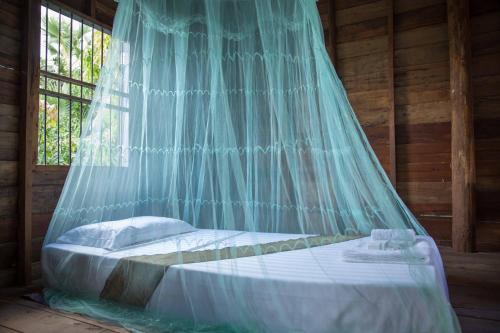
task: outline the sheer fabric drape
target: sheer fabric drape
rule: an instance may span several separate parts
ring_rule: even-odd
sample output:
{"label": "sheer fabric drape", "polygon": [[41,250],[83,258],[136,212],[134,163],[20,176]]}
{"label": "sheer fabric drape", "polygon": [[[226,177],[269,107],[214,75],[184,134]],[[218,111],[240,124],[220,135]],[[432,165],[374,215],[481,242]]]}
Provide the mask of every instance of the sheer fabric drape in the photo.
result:
{"label": "sheer fabric drape", "polygon": [[[171,217],[183,220],[197,228],[310,235],[368,236],[374,228],[413,229],[422,236],[425,231],[399,197],[381,167],[360,126],[324,47],[323,32],[314,0],[174,0],[168,1],[120,0],[114,24],[111,45],[81,138],[78,154],[71,168],[45,240],[45,245],[52,243],[65,232],[81,225],[146,215]],[[400,304],[394,304],[394,310],[410,316],[415,296],[432,302],[437,331],[453,331],[455,323],[447,301],[429,282],[420,265],[409,264],[408,268],[420,288],[417,294],[399,293]],[[51,291],[54,303],[70,309],[127,323],[139,316],[126,311],[133,311],[83,296],[73,298]],[[242,308],[238,327],[229,325],[230,329],[260,330],[253,320],[257,309],[246,308],[243,293],[238,296],[239,286],[221,276],[215,284],[234,292],[226,301],[238,303]],[[270,299],[279,321],[283,300],[277,295]],[[61,275],[61,291],[79,295],[71,288],[72,282]],[[175,325],[175,316],[160,325]],[[203,324],[195,320],[191,330]],[[154,324],[154,319],[143,319],[146,323]]]}

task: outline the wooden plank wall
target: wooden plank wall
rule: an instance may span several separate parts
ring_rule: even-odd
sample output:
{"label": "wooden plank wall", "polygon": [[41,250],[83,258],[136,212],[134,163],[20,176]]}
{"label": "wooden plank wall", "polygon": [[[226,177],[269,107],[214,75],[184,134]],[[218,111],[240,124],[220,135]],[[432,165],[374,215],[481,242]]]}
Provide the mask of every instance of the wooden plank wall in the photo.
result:
{"label": "wooden plank wall", "polygon": [[[393,178],[399,193],[425,227],[442,244],[451,245],[451,143],[448,38],[446,0],[319,0],[318,5],[325,33],[326,46],[343,81],[357,115],[384,168]],[[477,176],[477,210],[476,245],[478,250],[500,250],[500,140],[500,3],[496,0],[471,1],[472,54]],[[3,46],[0,50],[0,286],[14,283],[15,278],[18,175],[18,166],[20,64],[22,37],[22,12],[23,0],[1,0],[0,5],[0,41]],[[33,172],[32,233],[33,278],[38,279],[41,244],[68,170],[63,167],[35,167]],[[59,0],[63,5],[70,6],[108,25],[112,24],[115,7],[113,0]],[[392,97],[395,113],[391,113]]]}
{"label": "wooden plank wall", "polygon": [[23,2],[14,0],[0,1],[0,47],[0,286],[13,284],[16,278],[17,232],[18,213],[19,171],[19,120],[21,116],[20,108],[21,102],[20,94],[21,86],[21,58],[23,33],[22,29],[23,15]]}
{"label": "wooden plank wall", "polygon": [[[349,95],[351,103],[382,165],[388,174],[395,168],[395,181],[399,193],[427,230],[443,244],[451,244],[451,181],[449,77],[448,44],[445,0],[427,0],[423,1],[403,0],[388,1],[384,0],[335,0],[335,29],[327,28],[328,34],[334,30],[336,45],[328,47],[336,51],[337,70]],[[395,139],[395,156],[391,157],[391,134]],[[392,92],[394,96],[395,115],[391,114]],[[320,2],[320,11],[327,7],[326,0]],[[390,127],[391,117],[394,117],[395,127]],[[323,25],[329,21],[324,18]],[[392,157],[395,165],[391,166]]]}
{"label": "wooden plank wall", "polygon": [[[388,70],[389,52],[388,45],[386,0],[358,2],[340,0],[335,2],[335,15],[332,21],[335,25],[335,31],[329,28],[329,33],[334,33],[336,45],[328,47],[334,50],[336,62],[336,68],[348,93],[350,101],[366,134],[382,165],[387,173],[391,173],[391,168],[389,140],[389,129],[390,93],[388,89]],[[354,7],[354,3],[360,3]]]}
{"label": "wooden plank wall", "polygon": [[431,235],[443,244],[451,245],[451,137],[449,81],[449,63],[447,9],[445,0],[432,0],[420,1],[399,0],[395,2],[395,75],[397,160],[398,170],[398,191],[413,212]]}
{"label": "wooden plank wall", "polygon": [[473,101],[476,152],[476,182],[477,236],[476,249],[481,250],[499,250],[500,231],[498,227],[500,223],[500,0],[483,0],[481,1],[470,1],[472,48],[472,88],[474,97]]}
{"label": "wooden plank wall", "polygon": [[66,177],[68,168],[64,167],[54,167],[36,166],[33,171],[32,206],[32,245],[33,279],[40,278],[40,259],[41,249],[44,237],[50,222],[51,217],[54,210],[63,187],[64,182]]}
{"label": "wooden plank wall", "polygon": [[[320,0],[318,5],[324,27],[327,47],[336,62],[336,68],[350,97],[351,103],[374,149],[386,172],[391,173],[390,114],[390,72],[386,68],[393,62],[393,81],[395,112],[395,164],[397,190],[403,199],[432,236],[444,245],[451,245],[452,202],[451,191],[451,127],[449,49],[446,0],[331,0]],[[500,42],[500,2],[493,0],[471,1],[472,47],[472,66],[476,144],[477,192],[477,216],[475,242],[476,250],[500,251]],[[391,24],[391,5],[393,5],[393,24]],[[391,46],[390,37],[395,40]],[[392,37],[391,28],[395,31]]]}

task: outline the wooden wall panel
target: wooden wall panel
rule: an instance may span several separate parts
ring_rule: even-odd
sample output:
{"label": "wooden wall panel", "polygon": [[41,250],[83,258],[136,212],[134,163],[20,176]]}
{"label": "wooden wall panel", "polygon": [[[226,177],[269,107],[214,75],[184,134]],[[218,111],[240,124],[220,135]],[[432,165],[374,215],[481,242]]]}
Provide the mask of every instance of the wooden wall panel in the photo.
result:
{"label": "wooden wall panel", "polygon": [[[397,189],[419,220],[438,241],[444,244],[451,244],[451,220],[452,210],[451,185],[451,122],[449,47],[446,0],[394,0],[394,93],[396,132],[396,151]],[[500,250],[500,2],[493,0],[482,1],[471,1],[472,51],[472,66],[476,146],[477,184],[477,224],[476,243],[478,250]],[[391,161],[387,153],[387,130],[389,103],[386,83],[389,78],[383,69],[390,59],[390,52],[387,48],[388,29],[383,7],[391,2],[363,0],[355,1],[335,0],[335,44],[333,49],[337,59],[336,69],[341,77],[356,113],[386,171]]]}
{"label": "wooden wall panel", "polygon": [[[32,240],[33,262],[39,261],[42,242],[49,225],[52,214],[57,204],[67,173],[67,168],[57,167],[36,167],[33,173],[33,182],[32,223]],[[35,279],[40,277],[34,276]]]}
{"label": "wooden wall panel", "polygon": [[0,42],[1,46],[0,51],[0,287],[13,284],[16,277],[18,208],[19,151],[19,130],[21,75],[20,70],[23,34],[22,25],[23,1],[0,1]]}
{"label": "wooden wall panel", "polygon": [[449,59],[445,1],[417,1],[395,0],[395,84],[397,163],[398,191],[418,219],[439,242],[447,244],[451,243],[451,136],[449,90]]}
{"label": "wooden wall panel", "polygon": [[442,243],[451,243],[451,181],[449,75],[449,56],[445,0],[348,1],[335,0],[335,36],[336,44],[333,48],[337,59],[336,68],[343,82],[357,116],[385,170],[390,174],[391,168],[391,88],[394,93],[395,121],[394,137],[395,177],[399,193],[425,227]]}
{"label": "wooden wall panel", "polygon": [[[391,171],[390,133],[391,74],[393,78],[395,114],[395,147],[397,188],[403,199],[430,233],[441,243],[449,244],[451,239],[451,146],[448,38],[446,0],[319,0],[318,5],[324,29],[326,45],[362,125],[385,170]],[[472,57],[477,177],[477,210],[476,245],[479,250],[500,250],[500,9],[500,2],[493,0],[471,1]],[[18,217],[19,139],[21,91],[21,62],[23,35],[23,0],[7,0],[0,3],[0,100],[0,286],[13,283],[15,276],[15,265]],[[40,247],[67,172],[67,168],[36,168],[33,174],[32,247],[34,278],[38,278]],[[108,26],[112,24],[116,3],[112,0],[59,0],[63,5],[75,8],[87,16]],[[390,24],[389,7],[394,4],[393,26]],[[391,37],[391,25],[395,33]]]}
{"label": "wooden wall panel", "polygon": [[470,1],[471,22],[472,62],[472,81],[475,141],[476,147],[476,209],[477,213],[476,238],[476,249],[481,250],[500,250],[500,1]]}
{"label": "wooden wall panel", "polygon": [[335,16],[336,44],[333,51],[337,51],[337,59],[336,69],[346,88],[352,106],[364,130],[384,169],[389,173],[391,169],[390,148],[390,104],[392,99],[389,88],[390,78],[388,71],[393,56],[389,44],[388,13],[388,2],[384,0],[376,1],[357,1],[351,2],[335,1]]}
{"label": "wooden wall panel", "polygon": [[454,250],[461,252],[471,252],[474,248],[474,226],[476,218],[475,209],[475,188],[476,182],[473,107],[473,97],[471,79],[471,42],[469,0],[447,0],[447,12],[449,43],[450,83],[451,121],[452,129],[451,141],[452,194],[452,245]]}

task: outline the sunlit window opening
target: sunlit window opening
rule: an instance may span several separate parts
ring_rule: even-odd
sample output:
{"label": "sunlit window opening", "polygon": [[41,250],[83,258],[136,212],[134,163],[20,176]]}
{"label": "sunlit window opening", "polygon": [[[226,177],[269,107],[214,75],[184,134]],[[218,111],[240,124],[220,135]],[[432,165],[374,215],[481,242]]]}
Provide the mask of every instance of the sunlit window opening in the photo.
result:
{"label": "sunlit window opening", "polygon": [[[40,66],[40,79],[37,165],[69,165],[75,157],[78,148],[84,120],[89,112],[92,99],[111,40],[110,31],[60,8],[55,7],[51,4],[43,3],[41,10]],[[115,132],[127,126],[121,123],[126,116],[117,114],[113,116],[110,111],[109,121],[116,120]],[[111,130],[103,134],[102,140],[112,145],[113,135]],[[102,164],[112,164],[110,156],[103,156],[109,163]]]}

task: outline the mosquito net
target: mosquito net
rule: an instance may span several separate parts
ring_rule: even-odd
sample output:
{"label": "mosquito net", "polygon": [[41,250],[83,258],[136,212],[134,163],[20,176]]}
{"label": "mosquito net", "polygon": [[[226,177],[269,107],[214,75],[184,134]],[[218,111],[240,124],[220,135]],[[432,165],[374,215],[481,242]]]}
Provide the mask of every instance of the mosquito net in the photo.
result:
{"label": "mosquito net", "polygon": [[41,251],[46,301],[54,307],[120,323],[131,329],[144,331],[263,332],[457,332],[455,315],[449,306],[440,257],[434,244],[396,193],[362,131],[324,47],[323,32],[314,0],[120,0],[113,28],[111,45],[81,136],[78,153],[72,165]]}

